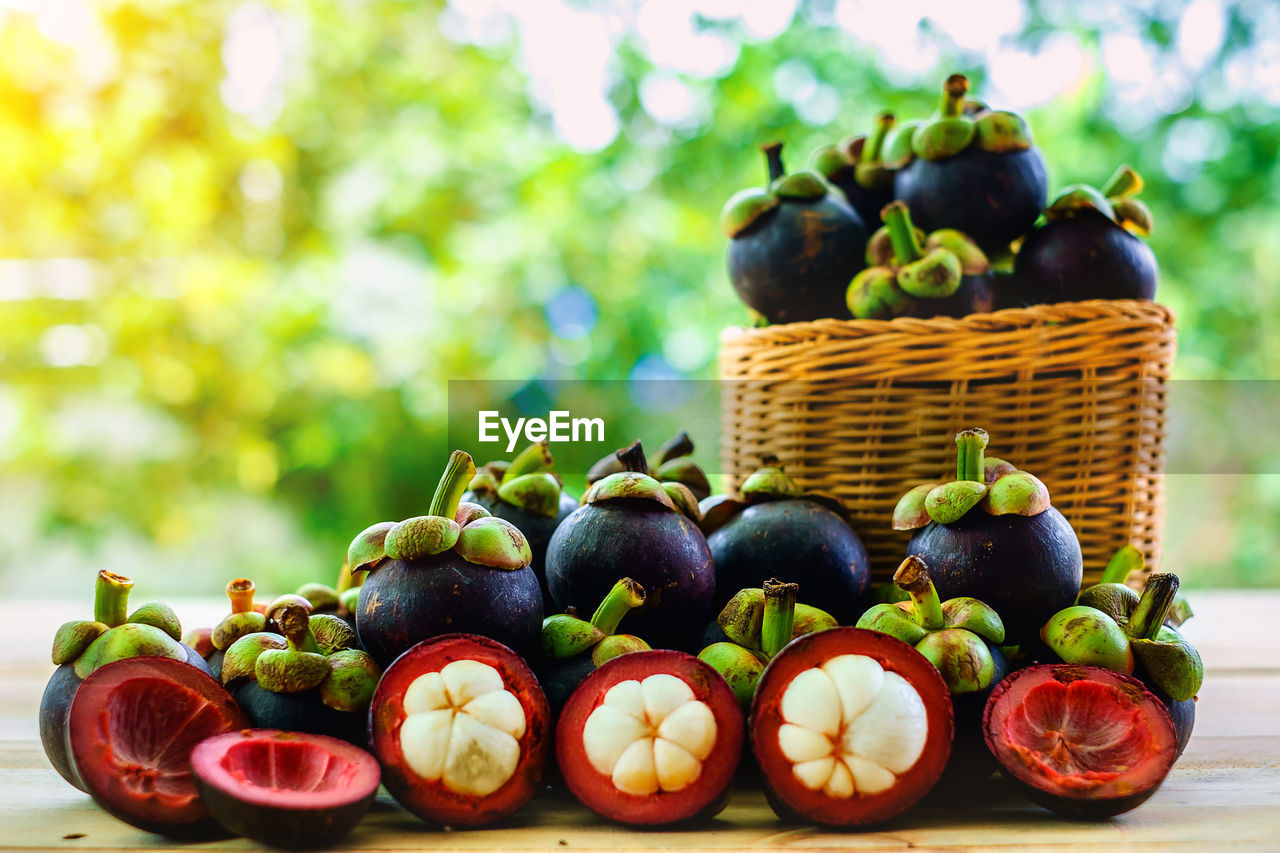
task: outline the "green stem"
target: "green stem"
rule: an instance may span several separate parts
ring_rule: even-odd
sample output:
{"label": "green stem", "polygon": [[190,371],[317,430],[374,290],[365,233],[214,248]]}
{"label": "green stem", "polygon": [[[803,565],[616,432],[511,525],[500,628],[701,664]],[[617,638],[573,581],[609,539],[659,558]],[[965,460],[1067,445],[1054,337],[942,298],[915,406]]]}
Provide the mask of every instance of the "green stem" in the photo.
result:
{"label": "green stem", "polygon": [[794,625],[794,615],[798,591],[798,584],[781,582],[775,579],[764,581],[763,588],[765,600],[761,632],[761,650],[767,659],[771,659],[792,640]]}
{"label": "green stem", "polygon": [[989,436],[985,430],[978,428],[972,428],[959,431],[954,439],[958,447],[957,458],[957,480],[966,480],[985,483],[984,462],[984,451],[988,444]]}
{"label": "green stem", "polygon": [[919,556],[911,555],[903,561],[893,576],[894,584],[909,594],[914,604],[913,620],[930,632],[942,629],[945,625],[940,598],[934,585],[929,576],[926,563]]}
{"label": "green stem", "polygon": [[895,200],[884,207],[881,212],[881,217],[887,229],[894,256],[900,266],[920,260],[923,256],[923,248],[917,238],[907,205],[903,202]]}
{"label": "green stem", "polygon": [[541,471],[549,468],[554,464],[554,460],[549,450],[548,442],[544,439],[527,447],[514,458],[503,474],[501,480],[504,484],[520,476]]}
{"label": "green stem", "polygon": [[128,610],[128,596],[133,584],[131,579],[102,569],[98,573],[95,589],[94,620],[110,627],[115,627],[126,622]]}
{"label": "green stem", "polygon": [[965,76],[960,74],[953,74],[945,80],[943,97],[940,112],[943,117],[958,117],[964,115],[966,96],[969,90],[969,82]]}
{"label": "green stem", "polygon": [[1129,620],[1126,630],[1131,638],[1154,640],[1164,623],[1166,614],[1176,595],[1179,585],[1179,579],[1175,574],[1156,573],[1149,576],[1146,587]]}
{"label": "green stem", "polygon": [[226,591],[231,603],[231,614],[247,612],[253,610],[253,600],[256,587],[252,580],[245,578],[238,578],[229,582],[226,587]]}
{"label": "green stem", "polygon": [[1102,188],[1101,193],[1109,199],[1114,198],[1125,198],[1135,195],[1141,191],[1144,183],[1140,175],[1133,169],[1126,165],[1121,165]]}
{"label": "green stem", "polygon": [[455,518],[462,497],[476,473],[476,469],[472,457],[464,451],[454,450],[451,455],[447,466],[436,489],[428,509],[428,515],[439,516],[451,519]]}
{"label": "green stem", "polygon": [[895,123],[895,116],[891,113],[885,112],[878,115],[873,129],[864,142],[859,158],[860,163],[874,163],[881,159],[884,144],[889,132]]}
{"label": "green stem", "polygon": [[767,163],[768,173],[770,183],[785,175],[785,171],[781,157],[782,143],[775,141],[761,145],[761,149],[765,154]]}
{"label": "green stem", "polygon": [[616,583],[602,601],[590,620],[592,625],[607,635],[614,634],[622,618],[633,609],[645,603],[646,594],[642,586],[630,578],[623,578]]}
{"label": "green stem", "polygon": [[1124,583],[1134,570],[1141,570],[1144,564],[1143,554],[1136,548],[1130,544],[1126,544],[1117,550],[1106,566],[1101,576],[1100,583]]}
{"label": "green stem", "polygon": [[627,447],[616,452],[616,456],[624,471],[647,474],[649,470],[646,458],[640,441],[638,440]]}

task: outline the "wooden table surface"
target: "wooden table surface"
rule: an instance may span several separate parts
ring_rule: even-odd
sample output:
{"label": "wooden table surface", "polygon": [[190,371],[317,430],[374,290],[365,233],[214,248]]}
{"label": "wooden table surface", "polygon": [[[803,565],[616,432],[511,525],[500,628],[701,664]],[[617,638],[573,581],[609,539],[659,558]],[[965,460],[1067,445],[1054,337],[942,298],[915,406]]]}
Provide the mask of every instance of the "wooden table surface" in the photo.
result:
{"label": "wooden table surface", "polygon": [[[927,800],[893,822],[867,830],[840,833],[777,821],[758,790],[739,790],[719,818],[678,830],[632,831],[606,823],[562,794],[543,795],[503,827],[445,833],[425,825],[382,796],[368,817],[343,844],[348,849],[641,849],[680,848],[694,850],[760,848],[955,849],[1168,849],[1213,850],[1223,846],[1280,850],[1280,645],[1274,634],[1280,611],[1280,591],[1193,591],[1191,599],[1198,615],[1184,627],[1204,658],[1207,674],[1198,705],[1196,730],[1186,751],[1158,793],[1139,809],[1105,822],[1070,822],[1028,803],[997,779],[978,806]],[[88,797],[65,783],[48,764],[38,740],[37,711],[43,687],[52,669],[47,653],[54,629],[63,621],[83,617],[91,602],[7,601],[0,607],[0,765],[0,849],[124,849],[172,847],[172,843],[119,822],[99,810]],[[225,611],[225,601],[173,602],[188,624],[209,624]],[[202,849],[257,848],[253,842],[233,839],[190,846]]]}

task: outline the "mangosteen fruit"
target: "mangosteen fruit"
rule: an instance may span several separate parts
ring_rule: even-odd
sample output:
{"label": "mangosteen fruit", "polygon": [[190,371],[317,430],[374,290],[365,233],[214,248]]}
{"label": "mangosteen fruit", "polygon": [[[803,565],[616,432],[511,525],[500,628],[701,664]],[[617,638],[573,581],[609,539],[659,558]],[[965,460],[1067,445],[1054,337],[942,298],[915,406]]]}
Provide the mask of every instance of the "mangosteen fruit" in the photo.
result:
{"label": "mangosteen fruit", "polygon": [[57,667],[42,696],[39,714],[39,729],[43,748],[52,765],[66,781],[83,791],[84,787],[72,768],[66,745],[67,715],[74,696],[85,678],[101,666],[129,657],[152,656],[171,658],[208,673],[208,666],[200,654],[180,641],[182,630],[177,616],[168,605],[158,602],[147,603],[128,614],[128,595],[134,583],[129,578],[104,570],[97,572],[93,619],[68,622],[59,627],[53,640],[52,661]]}
{"label": "mangosteen fruit", "polygon": [[727,266],[732,286],[745,304],[773,324],[848,316],[843,295],[851,278],[864,267],[863,254],[869,230],[845,197],[816,173],[804,171],[786,175],[778,142],[762,146],[767,159],[769,182],[766,187],[742,190],[730,198],[721,212],[721,226],[728,237]]}
{"label": "mangosteen fruit", "polygon": [[869,229],[879,226],[881,209],[893,198],[893,171],[886,166],[882,156],[885,142],[895,120],[893,114],[885,112],[877,115],[871,135],[854,137],[838,146],[828,145],[815,150],[811,156],[812,168],[839,189]]}
{"label": "mangosteen fruit", "polygon": [[491,637],[523,653],[536,649],[543,615],[543,602],[538,578],[531,570],[532,552],[526,537],[510,522],[494,516],[477,504],[461,502],[461,497],[477,472],[471,457],[463,451],[454,451],[425,515],[394,523],[380,523],[361,532],[349,547],[348,560],[353,572],[369,571],[359,593],[356,622],[360,645],[383,667],[416,643],[445,633],[472,632]]}
{"label": "mangosteen fruit", "polygon": [[255,727],[328,735],[359,745],[367,743],[367,711],[381,671],[372,658],[356,646],[356,635],[344,621],[330,613],[311,616],[302,604],[288,599],[269,608],[268,618],[282,630],[282,636],[263,631],[242,636],[225,651],[222,671],[223,683],[229,688]]}
{"label": "mangosteen fruit", "polygon": [[973,597],[995,609],[1004,624],[1007,642],[1012,645],[1032,641],[1050,615],[1075,602],[1084,572],[1079,541],[1069,522],[1050,503],[1049,491],[1039,479],[1001,459],[983,457],[989,439],[986,431],[974,428],[957,432],[957,479],[949,483],[920,485],[907,492],[894,508],[893,527],[897,530],[914,530],[907,553],[923,558],[940,597]]}
{"label": "mangosteen fruit", "polygon": [[945,681],[951,695],[956,731],[950,762],[938,787],[950,791],[988,779],[997,768],[985,746],[981,723],[982,713],[991,690],[1008,672],[1008,665],[998,646],[1004,641],[1004,626],[993,608],[970,596],[941,600],[930,578],[927,564],[917,556],[908,556],[893,575],[894,584],[909,596],[905,602],[876,604],[860,617],[856,627],[880,631],[910,644],[934,664]]}
{"label": "mangosteen fruit", "polygon": [[717,670],[731,687],[744,713],[749,711],[759,678],[768,662],[784,647],[794,639],[809,633],[834,627],[837,623],[834,617],[818,608],[797,603],[799,585],[769,578],[760,587],[741,590],[723,608],[716,622],[723,638],[709,643],[697,657]]}
{"label": "mangosteen fruit", "polygon": [[378,788],[381,770],[375,758],[366,751],[341,740],[322,735],[266,729],[245,729],[212,736],[196,744],[190,755],[191,770],[202,804],[227,831],[270,846],[289,849],[313,849],[334,845],[347,836],[368,812]]}
{"label": "mangosteen fruit", "polygon": [[388,668],[375,693],[370,715],[372,745],[383,770],[383,784],[401,805],[424,820],[453,827],[472,827],[488,824],[514,814],[540,790],[551,746],[551,718],[546,699],[532,671],[510,648],[480,635],[456,634],[436,637],[415,645]]}
{"label": "mangosteen fruit", "polygon": [[1057,813],[1074,818],[1107,818],[1133,809],[1152,796],[1169,773],[1177,750],[1175,728],[1163,703],[1134,678],[1096,667],[1061,664],[1031,666],[1014,672],[998,685],[987,702],[983,723],[987,745],[1004,770],[1032,800]]}
{"label": "mangosteen fruit", "polygon": [[970,84],[965,76],[956,73],[946,80],[940,110],[932,119],[898,132],[890,142],[886,160],[896,168],[893,197],[907,204],[920,227],[929,232],[943,228],[961,228],[989,256],[1008,254],[1011,243],[1029,231],[1047,200],[1047,169],[1040,151],[1034,146],[1028,125],[1018,114],[983,107],[973,110],[966,98]]}
{"label": "mangosteen fruit", "polygon": [[231,612],[209,631],[209,651],[203,655],[213,676],[220,681],[222,662],[226,649],[242,636],[266,630],[265,606],[255,607],[254,598],[256,586],[252,580],[247,578],[237,578],[227,583],[226,592],[231,604]]}
{"label": "mangosteen fruit", "polygon": [[556,726],[556,755],[559,768],[571,792],[593,812],[620,823],[643,826],[663,825],[716,814],[725,806],[741,753],[745,726],[742,713],[731,689],[714,669],[691,655],[669,649],[630,653],[610,660],[590,674],[569,698]]}
{"label": "mangosteen fruit", "polygon": [[65,738],[74,773],[97,804],[113,816],[137,828],[175,838],[205,837],[219,832],[193,782],[190,756],[194,746],[207,738],[247,727],[249,722],[227,691],[206,673],[184,662],[164,657],[129,657],[102,665],[86,677],[70,703]]}
{"label": "mangosteen fruit", "polygon": [[707,543],[715,563],[715,608],[723,608],[736,593],[745,588],[760,588],[764,581],[776,577],[799,584],[808,601],[818,603],[840,622],[852,623],[865,608],[870,571],[866,550],[835,499],[812,493],[805,493],[783,471],[775,457],[766,456],[762,468],[751,474],[743,483],[735,506],[720,506],[718,526],[707,535]]}
{"label": "mangosteen fruit", "polygon": [[[702,501],[710,496],[711,486],[705,471],[693,458],[695,447],[688,433],[682,431],[659,447],[656,457],[646,472],[649,476],[664,483],[679,483],[687,487],[697,501]],[[627,471],[616,452],[599,459],[589,470],[586,477],[588,487],[612,474]]]}
{"label": "mangosteen fruit", "polygon": [[1153,220],[1147,207],[1135,197],[1144,184],[1135,170],[1123,165],[1100,191],[1084,184],[1067,187],[1044,212],[1046,223],[1032,231],[1016,255],[1014,271],[1020,297],[1027,304],[1050,303],[1096,299],[1120,299],[1153,300],[1158,282],[1158,266],[1154,253],[1141,238],[1150,235]]}
{"label": "mangosteen fruit", "polygon": [[545,555],[550,538],[562,521],[578,508],[579,502],[563,488],[562,479],[551,469],[554,462],[547,440],[526,447],[510,464],[498,465],[491,462],[480,468],[471,482],[463,500],[478,504],[494,516],[511,522],[526,536],[532,553],[531,569],[538,578],[544,603],[551,601],[545,579]]}
{"label": "mangosteen fruit", "polygon": [[554,603],[561,610],[589,611],[608,594],[618,577],[632,577],[646,592],[645,602],[628,616],[628,627],[658,648],[696,649],[710,614],[715,590],[715,568],[705,539],[697,526],[698,506],[690,490],[680,483],[661,483],[647,474],[648,467],[639,441],[618,453],[627,470],[610,475],[592,485],[584,495],[584,504],[562,523],[553,536],[547,551],[547,581]]}
{"label": "mangosteen fruit", "polygon": [[638,636],[616,633],[620,620],[629,612],[645,602],[644,588],[630,578],[623,578],[617,582],[602,601],[589,621],[581,619],[569,613],[555,614],[544,619],[541,640],[541,655],[537,664],[536,673],[549,702],[553,717],[557,717],[568,698],[586,676],[603,663],[621,654],[651,649],[648,643]]}
{"label": "mangosteen fruit", "polygon": [[996,296],[991,267],[984,253],[966,234],[953,228],[939,229],[924,237],[914,228],[906,204],[894,200],[881,211],[885,225],[868,243],[867,258],[869,266],[857,275],[849,285],[847,299],[849,310],[857,319],[889,319],[902,316],[926,319],[935,316],[960,317],[994,310]]}
{"label": "mangosteen fruit", "polygon": [[837,827],[868,825],[896,817],[924,796],[940,778],[950,755],[953,736],[952,704],[946,684],[934,665],[911,646],[885,633],[839,626],[796,639],[773,659],[760,679],[752,709],[750,739],[769,800],[779,816]]}

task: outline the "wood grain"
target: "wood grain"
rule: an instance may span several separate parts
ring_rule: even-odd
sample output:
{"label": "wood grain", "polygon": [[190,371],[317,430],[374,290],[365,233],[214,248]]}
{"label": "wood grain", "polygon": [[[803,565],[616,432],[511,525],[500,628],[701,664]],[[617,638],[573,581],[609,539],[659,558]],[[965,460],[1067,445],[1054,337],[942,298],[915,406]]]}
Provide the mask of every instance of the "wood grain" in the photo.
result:
{"label": "wood grain", "polygon": [[[1064,820],[1026,802],[1007,784],[995,779],[977,802],[944,802],[931,797],[899,819],[869,831],[839,833],[777,821],[758,790],[739,790],[719,818],[682,829],[639,832],[607,824],[561,793],[550,791],[504,826],[463,832],[442,831],[423,824],[384,797],[343,847],[362,850],[441,849],[475,850],[652,849],[717,850],[756,848],[795,850],[997,849],[1042,850],[1209,850],[1228,845],[1238,849],[1280,850],[1280,665],[1267,635],[1269,614],[1280,610],[1280,591],[1250,592],[1209,591],[1192,593],[1197,615],[1186,631],[1200,648],[1209,673],[1197,707],[1197,727],[1188,749],[1160,791],[1141,808],[1107,822],[1085,823]],[[51,770],[39,745],[35,717],[43,684],[51,670],[45,645],[59,622],[83,615],[77,603],[5,602],[0,603],[0,646],[15,652],[0,668],[0,844],[0,849],[122,850],[166,849],[169,842],[113,820]],[[216,618],[224,605],[215,601],[177,602],[179,612],[195,620]],[[258,849],[251,841],[231,839],[198,845],[200,850]]]}

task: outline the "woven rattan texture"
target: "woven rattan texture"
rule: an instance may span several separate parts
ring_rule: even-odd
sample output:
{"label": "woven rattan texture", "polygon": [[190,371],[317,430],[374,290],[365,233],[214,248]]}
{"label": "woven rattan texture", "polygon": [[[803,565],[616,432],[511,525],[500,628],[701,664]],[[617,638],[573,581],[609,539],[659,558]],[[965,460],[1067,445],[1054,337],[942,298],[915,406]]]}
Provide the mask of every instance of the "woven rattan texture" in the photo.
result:
{"label": "woven rattan texture", "polygon": [[721,335],[722,417],[722,466],[735,487],[772,452],[805,488],[833,493],[844,501],[871,557],[874,580],[888,580],[904,553],[908,535],[890,530],[891,511],[901,494],[918,483],[951,479],[955,474],[954,431],[980,425],[992,435],[989,452],[1039,476],[1049,487],[1054,505],[1070,520],[1082,543],[1086,584],[1094,582],[1114,550],[1129,541],[1145,553],[1148,572],[1160,565],[1166,422],[1166,389],[1176,346],[1172,312],[1150,302],[1097,300],[1008,310],[956,319],[869,321],[828,320],[755,329],[728,328]]}

